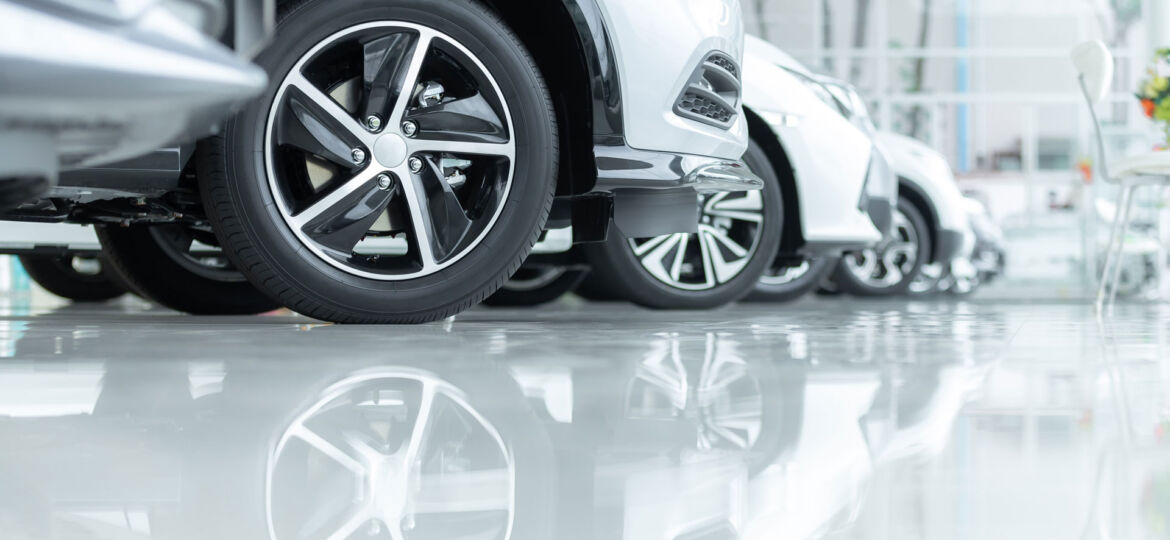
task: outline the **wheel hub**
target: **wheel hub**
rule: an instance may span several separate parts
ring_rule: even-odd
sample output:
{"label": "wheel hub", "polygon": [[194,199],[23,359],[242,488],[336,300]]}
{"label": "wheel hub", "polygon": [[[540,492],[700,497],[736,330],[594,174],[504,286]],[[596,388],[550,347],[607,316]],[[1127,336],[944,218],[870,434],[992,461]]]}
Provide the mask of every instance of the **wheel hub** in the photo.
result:
{"label": "wheel hub", "polygon": [[408,147],[404,138],[396,134],[390,133],[379,137],[375,143],[374,150],[374,156],[378,163],[384,167],[389,168],[394,168],[399,166],[406,160],[408,152]]}

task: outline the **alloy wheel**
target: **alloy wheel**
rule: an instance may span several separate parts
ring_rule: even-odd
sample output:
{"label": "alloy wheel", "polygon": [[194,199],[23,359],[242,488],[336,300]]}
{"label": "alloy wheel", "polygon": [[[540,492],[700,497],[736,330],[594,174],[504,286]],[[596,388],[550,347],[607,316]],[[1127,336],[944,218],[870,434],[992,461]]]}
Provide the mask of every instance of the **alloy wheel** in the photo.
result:
{"label": "alloy wheel", "polygon": [[899,210],[894,215],[895,234],[891,240],[876,248],[871,248],[847,254],[844,260],[847,269],[860,280],[867,285],[879,288],[892,287],[903,282],[908,275],[912,273],[918,260],[918,250],[919,238],[909,218]]}
{"label": "alloy wheel", "polygon": [[515,501],[515,469],[513,459],[497,429],[469,404],[463,393],[452,385],[429,374],[405,369],[362,372],[333,385],[290,423],[269,456],[266,487],[267,518],[270,536],[274,539],[307,538],[349,539],[356,538],[508,538],[513,525]]}
{"label": "alloy wheel", "polygon": [[763,196],[760,191],[722,192],[706,196],[701,199],[700,221],[697,233],[676,233],[645,239],[630,239],[629,244],[643,269],[666,285],[683,290],[700,291],[713,289],[736,278],[750,262],[758,249],[764,226],[764,209]]}
{"label": "alloy wheel", "polygon": [[266,133],[265,166],[277,210],[296,238],[312,253],[329,264],[357,276],[387,281],[408,280],[433,274],[460,260],[477,246],[500,218],[512,184],[516,154],[512,116],[500,88],[481,61],[457,40],[433,29],[411,23],[386,21],[358,25],[329,36],[303,56],[282,81],[271,108]]}

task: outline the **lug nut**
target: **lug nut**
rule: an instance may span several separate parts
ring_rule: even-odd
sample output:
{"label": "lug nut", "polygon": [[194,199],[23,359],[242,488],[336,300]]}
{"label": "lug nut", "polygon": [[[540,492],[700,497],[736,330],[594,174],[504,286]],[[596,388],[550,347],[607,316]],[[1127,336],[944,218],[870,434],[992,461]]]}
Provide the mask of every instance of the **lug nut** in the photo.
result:
{"label": "lug nut", "polygon": [[366,155],[365,151],[359,148],[354,148],[351,153],[351,157],[354,163],[357,164],[363,163],[366,159]]}
{"label": "lug nut", "polygon": [[411,171],[416,174],[422,171],[423,167],[423,162],[421,158],[415,157],[411,157],[408,162]]}
{"label": "lug nut", "polygon": [[388,191],[391,189],[393,182],[391,177],[387,174],[379,174],[377,177],[378,188],[384,191]]}
{"label": "lug nut", "polygon": [[381,129],[382,125],[382,120],[379,116],[375,115],[370,115],[366,120],[366,124],[367,128],[371,131],[377,131]]}
{"label": "lug nut", "polygon": [[401,126],[403,134],[409,137],[413,137],[417,134],[418,130],[418,124],[412,121],[404,121]]}

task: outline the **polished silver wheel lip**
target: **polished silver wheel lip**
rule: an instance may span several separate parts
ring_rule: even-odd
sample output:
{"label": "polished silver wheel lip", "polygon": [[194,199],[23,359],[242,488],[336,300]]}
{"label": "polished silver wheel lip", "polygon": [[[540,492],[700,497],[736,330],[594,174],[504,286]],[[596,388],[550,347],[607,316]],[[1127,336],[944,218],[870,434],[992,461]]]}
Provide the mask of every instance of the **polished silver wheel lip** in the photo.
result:
{"label": "polished silver wheel lip", "polygon": [[[421,446],[420,438],[426,436],[425,430],[433,408],[435,395],[442,395],[470,414],[493,439],[504,458],[509,481],[508,488],[508,520],[504,538],[509,538],[515,522],[516,481],[515,458],[497,429],[472,406],[462,390],[426,371],[396,367],[392,368],[375,368],[352,374],[328,387],[302,412],[291,421],[269,452],[266,466],[265,485],[265,519],[271,540],[277,540],[273,509],[273,481],[277,464],[289,442],[294,439],[304,440],[312,446],[332,443],[313,433],[305,424],[337,399],[361,385],[380,380],[406,380],[418,382],[422,387],[419,410],[407,449],[408,454],[403,460],[403,466],[411,468]],[[368,515],[368,508],[349,517],[342,527],[353,526],[352,531],[338,538],[347,538],[372,519],[381,519],[379,515]],[[347,469],[358,468],[363,465],[349,456],[340,457],[327,449],[323,453]],[[404,538],[400,532],[393,538]],[[354,527],[353,523],[360,518],[360,522]],[[336,537],[340,529],[329,538]],[[409,478],[407,472],[401,478]]]}
{"label": "polished silver wheel lip", "polygon": [[[904,213],[896,210],[893,215],[895,234],[894,239],[880,246],[845,255],[844,263],[849,272],[867,286],[878,288],[888,288],[893,287],[904,281],[907,275],[911,273],[918,260],[918,234],[910,220]],[[900,255],[904,255],[904,259],[899,263],[894,260]]]}
{"label": "polished silver wheel lip", "polygon": [[[691,291],[702,291],[711,290],[737,278],[755,257],[766,228],[771,225],[765,221],[764,197],[761,191],[721,192],[705,198],[702,203],[701,220],[697,233],[676,233],[645,239],[628,239],[627,244],[637,259],[639,266],[657,280],[676,289]],[[702,260],[704,283],[688,283],[681,281],[682,259],[689,244],[697,240]],[[756,224],[752,245],[746,248],[730,239],[724,230],[709,223],[716,219],[726,219],[732,222],[748,222]],[[733,262],[713,257],[719,245],[742,251]],[[672,250],[677,253],[667,265],[665,259]],[[744,195],[727,202],[731,194]],[[730,203],[722,207],[720,203],[726,202]]]}
{"label": "polished silver wheel lip", "polygon": [[[350,274],[379,281],[404,281],[432,275],[453,265],[475,250],[494,228],[505,209],[515,176],[516,133],[507,99],[493,75],[476,55],[451,36],[425,26],[402,21],[379,21],[356,25],[335,33],[325,38],[304,54],[283,78],[270,106],[264,141],[264,157],[270,195],[285,224],[305,248],[330,265]],[[506,147],[507,153],[494,152],[489,154],[508,158],[509,170],[499,207],[478,237],[455,255],[442,262],[435,262],[433,256],[424,256],[420,271],[400,274],[388,274],[366,271],[346,264],[331,256],[303,232],[304,219],[296,219],[281,195],[274,168],[273,143],[273,132],[281,104],[288,89],[298,82],[310,85],[301,73],[305,65],[325,48],[345,37],[359,32],[381,28],[390,28],[418,32],[420,41],[425,38],[425,47],[416,46],[407,76],[406,88],[417,82],[422,56],[434,39],[440,39],[459,50],[470,59],[489,81],[501,102],[509,135],[509,143],[493,147]],[[369,149],[374,150],[386,136],[402,137],[408,148],[406,156],[414,153],[412,139],[402,133],[402,122],[410,92],[404,92],[395,105],[395,115],[382,124],[386,129],[371,134],[355,117],[350,123],[357,129],[350,129]],[[387,171],[393,172],[401,179],[411,177],[409,167],[406,163],[380,164],[377,151],[372,150],[368,165],[348,184],[360,187],[361,179],[370,180]],[[411,182],[399,181],[407,197],[419,198]],[[411,216],[417,234],[425,234],[421,219],[414,211]],[[333,195],[339,199],[354,192],[341,187]],[[464,151],[475,143],[444,143],[459,146],[454,151]],[[426,148],[433,148],[440,145],[430,144]],[[441,141],[426,141],[434,144]]]}

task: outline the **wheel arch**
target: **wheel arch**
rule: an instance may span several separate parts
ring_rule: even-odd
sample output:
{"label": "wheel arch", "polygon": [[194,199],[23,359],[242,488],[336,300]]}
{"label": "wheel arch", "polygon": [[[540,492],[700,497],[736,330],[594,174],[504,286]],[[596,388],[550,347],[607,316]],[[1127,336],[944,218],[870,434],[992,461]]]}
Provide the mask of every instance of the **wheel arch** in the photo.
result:
{"label": "wheel arch", "polygon": [[784,205],[784,227],[780,249],[781,254],[795,254],[805,244],[796,176],[796,172],[781,141],[762,118],[748,107],[744,105],[744,113],[747,120],[751,139],[762,147],[780,181]]}
{"label": "wheel arch", "polygon": [[513,2],[505,0],[479,0],[496,13],[515,32],[534,59],[552,98],[559,129],[560,153],[557,196],[584,194],[595,185],[597,171],[593,149],[595,138],[610,135],[621,137],[621,108],[620,89],[616,82],[616,66],[612,65],[613,51],[595,0],[562,0],[558,2]]}
{"label": "wheel arch", "polygon": [[899,175],[899,185],[898,194],[900,199],[905,199],[916,207],[923,215],[927,224],[928,232],[931,236],[931,263],[936,262],[936,255],[939,251],[939,243],[940,239],[939,230],[939,216],[937,210],[924,190],[906,177]]}

